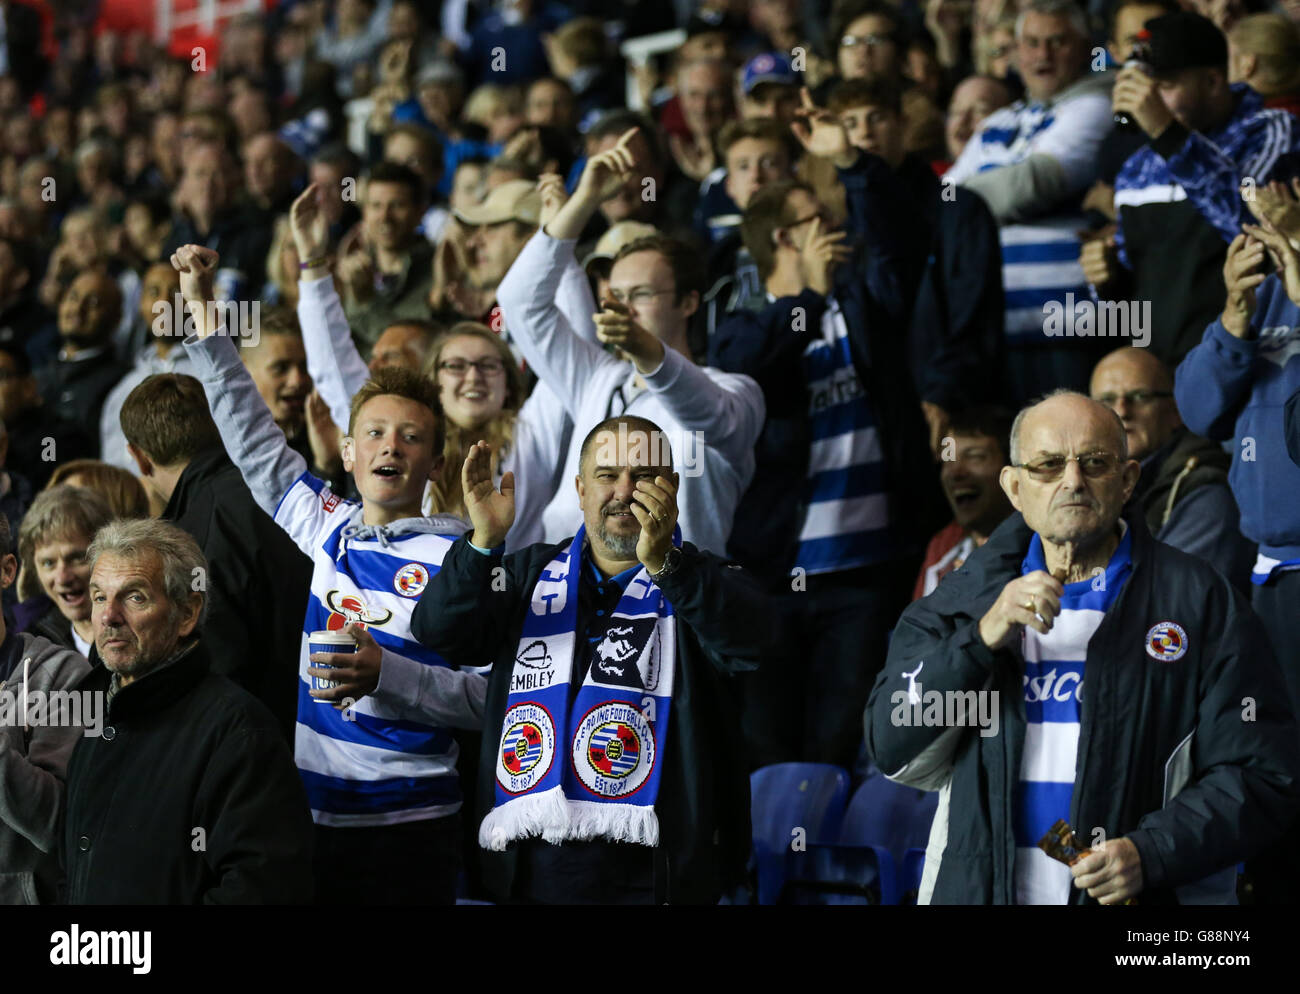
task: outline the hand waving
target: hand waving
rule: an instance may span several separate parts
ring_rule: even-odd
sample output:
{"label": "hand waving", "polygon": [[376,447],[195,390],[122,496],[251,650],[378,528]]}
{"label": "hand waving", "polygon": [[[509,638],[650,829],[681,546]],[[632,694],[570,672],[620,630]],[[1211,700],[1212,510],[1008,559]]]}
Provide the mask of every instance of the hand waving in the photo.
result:
{"label": "hand waving", "polygon": [[293,203],[290,210],[290,224],[293,237],[301,262],[322,258],[326,253],[328,245],[328,222],[320,205],[321,187],[313,182]]}
{"label": "hand waving", "polygon": [[502,544],[514,520],[516,511],[514,494],[515,488],[513,472],[506,472],[502,477],[500,491],[493,486],[491,461],[492,449],[486,442],[481,440],[471,446],[462,470],[462,483],[466,510],[474,527],[471,543],[481,548],[492,549]]}
{"label": "hand waving", "polygon": [[796,120],[792,121],[790,126],[796,138],[810,154],[831,160],[837,167],[846,168],[856,161],[858,152],[849,142],[847,131],[837,116],[815,105],[808,90],[805,86],[801,91],[802,106],[796,113]]}
{"label": "hand waving", "polygon": [[625,132],[613,148],[589,158],[578,185],[577,195],[588,201],[599,204],[615,196],[624,186],[637,164],[635,157],[628,146],[640,128],[632,128]]}

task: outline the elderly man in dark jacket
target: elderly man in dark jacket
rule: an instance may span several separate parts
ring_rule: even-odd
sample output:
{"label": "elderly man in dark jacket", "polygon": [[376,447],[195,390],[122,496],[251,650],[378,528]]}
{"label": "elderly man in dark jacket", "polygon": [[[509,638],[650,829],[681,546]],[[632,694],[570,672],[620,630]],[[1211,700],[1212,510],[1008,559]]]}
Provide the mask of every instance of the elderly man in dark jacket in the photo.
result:
{"label": "elderly man in dark jacket", "polygon": [[[1011,465],[1002,470],[1001,484],[1017,510],[963,566],[903,614],[865,716],[868,749],[879,768],[896,781],[941,792],[919,896],[929,903],[1117,904],[1235,903],[1235,864],[1280,835],[1299,807],[1300,744],[1279,670],[1258,620],[1241,594],[1204,561],[1152,540],[1141,514],[1119,514],[1137,483],[1139,465],[1128,458],[1124,432],[1112,412],[1080,394],[1059,393],[1021,412],[1011,436]],[[1036,844],[1062,818],[1091,849],[1067,865],[1051,860]]]}
{"label": "elderly man in dark jacket", "polygon": [[130,454],[146,487],[166,505],[161,518],[173,522],[196,539],[209,565],[206,630],[220,636],[208,642],[214,672],[227,676],[254,695],[273,713],[287,742],[292,743],[297,718],[298,660],[311,579],[311,561],[254,501],[246,483],[224,449],[199,380],[183,374],[156,374],[143,380],[125,399],[119,416]]}
{"label": "elderly man in dark jacket", "polygon": [[310,900],[312,825],[304,789],[291,757],[266,709],[233,683],[210,672],[209,652],[197,636],[206,598],[193,582],[208,567],[194,539],[173,525],[155,520],[117,521],[101,530],[89,551],[96,648],[93,668],[77,689],[106,696],[107,714],[101,736],[80,741],[69,765],[62,839],[66,904],[200,904],[302,903]]}
{"label": "elderly man in dark jacket", "polygon": [[742,883],[750,836],[748,780],[730,708],[727,674],[753,667],[777,638],[767,600],[739,569],[679,541],[676,478],[661,430],[643,418],[622,415],[597,424],[584,441],[577,486],[586,524],[573,540],[502,555],[503,542],[515,513],[511,473],[493,490],[488,445],[476,444],[465,461],[463,480],[474,533],[453,545],[416,606],[411,628],[423,643],[462,667],[493,665],[487,676],[374,654],[322,658],[347,668],[311,671],[333,676],[342,686],[312,694],[337,701],[367,693],[402,717],[483,729],[479,798],[485,881],[498,900],[537,903],[713,903]]}

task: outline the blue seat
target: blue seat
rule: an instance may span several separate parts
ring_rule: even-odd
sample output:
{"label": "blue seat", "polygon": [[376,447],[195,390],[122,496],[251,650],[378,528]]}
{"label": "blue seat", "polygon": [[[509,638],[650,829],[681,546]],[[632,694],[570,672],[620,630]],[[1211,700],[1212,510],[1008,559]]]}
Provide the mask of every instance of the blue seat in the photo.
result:
{"label": "blue seat", "polygon": [[928,842],[930,828],[938,802],[938,792],[927,792],[895,783],[878,774],[864,781],[853,794],[844,816],[839,840],[842,844],[879,846],[888,850],[897,864],[902,864],[906,850],[914,848],[924,849]]}
{"label": "blue seat", "polygon": [[902,862],[900,877],[900,884],[903,893],[901,903],[916,905],[923,874],[925,858],[925,850],[921,848],[908,848],[904,854]]}
{"label": "blue seat", "polygon": [[873,847],[814,844],[805,851],[792,851],[786,855],[785,879],[777,900],[777,904],[812,905],[879,905],[887,902],[892,859],[886,851]]}
{"label": "blue seat", "polygon": [[[848,795],[849,776],[844,769],[830,764],[784,763],[760,768],[751,775],[751,807],[754,867],[757,874],[759,904],[773,904],[780,892],[786,866],[785,857],[794,841],[801,839],[805,846],[836,842]],[[795,834],[796,829],[803,829],[801,837]]]}

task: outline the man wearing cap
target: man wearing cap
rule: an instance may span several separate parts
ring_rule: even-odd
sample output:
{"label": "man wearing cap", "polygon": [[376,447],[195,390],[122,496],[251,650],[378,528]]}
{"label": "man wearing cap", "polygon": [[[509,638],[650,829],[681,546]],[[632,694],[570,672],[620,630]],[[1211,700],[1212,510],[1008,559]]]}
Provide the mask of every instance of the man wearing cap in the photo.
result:
{"label": "man wearing cap", "polygon": [[613,261],[623,247],[641,238],[645,238],[660,234],[653,225],[633,220],[625,220],[614,224],[600,237],[591,253],[581,262],[590,282],[595,300],[608,299],[609,282]]}
{"label": "man wearing cap", "polygon": [[742,78],[741,118],[745,119],[758,118],[772,118],[785,125],[789,124],[799,106],[799,79],[789,58],[781,52],[765,52],[751,58],[744,68]]}
{"label": "man wearing cap", "polygon": [[1252,184],[1266,184],[1280,156],[1300,149],[1300,122],[1284,111],[1263,109],[1262,98],[1243,83],[1228,84],[1228,42],[1210,20],[1190,12],[1180,11],[1146,21],[1151,74],[1136,66],[1125,67],[1117,76],[1113,99],[1115,112],[1128,115],[1146,135],[1147,143],[1125,162],[1116,179],[1115,200],[1120,226],[1111,240],[1088,243],[1081,258],[1088,279],[1104,299],[1150,302],[1150,349],[1165,362],[1175,366],[1197,342],[1222,309],[1225,297],[1221,273],[1228,245],[1249,217],[1243,199]]}
{"label": "man wearing cap", "polygon": [[[428,318],[428,297],[432,282],[433,249],[417,232],[422,213],[423,183],[417,174],[405,166],[382,161],[371,168],[365,187],[361,230],[341,243],[337,277],[343,287],[346,314],[359,348],[367,358],[371,347],[387,327],[403,318]],[[319,264],[320,260],[302,259],[299,265],[304,271]]]}

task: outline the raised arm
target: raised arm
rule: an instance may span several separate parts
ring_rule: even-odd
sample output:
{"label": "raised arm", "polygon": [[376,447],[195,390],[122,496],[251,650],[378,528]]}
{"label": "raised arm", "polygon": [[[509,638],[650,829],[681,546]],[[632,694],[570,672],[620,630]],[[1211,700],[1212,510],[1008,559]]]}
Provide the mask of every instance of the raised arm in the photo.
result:
{"label": "raised arm", "polygon": [[212,303],[212,277],[219,260],[216,252],[197,245],[182,246],[171,258],[181,275],[181,286],[196,332],[183,342],[205,391],[228,454],[241,472],[258,506],[273,516],[283,497],[308,468],[305,459],[291,448],[261,398],[254,381],[240,359],[235,341],[236,329],[232,329]]}
{"label": "raised arm", "polygon": [[342,432],[347,430],[351,399],[368,378],[368,369],[355,345],[345,312],[328,267],[328,223],[320,206],[321,193],[317,184],[312,184],[295,201],[290,210],[290,226],[302,266],[297,311],[307,357],[309,376],[330,410],[331,417]]}

